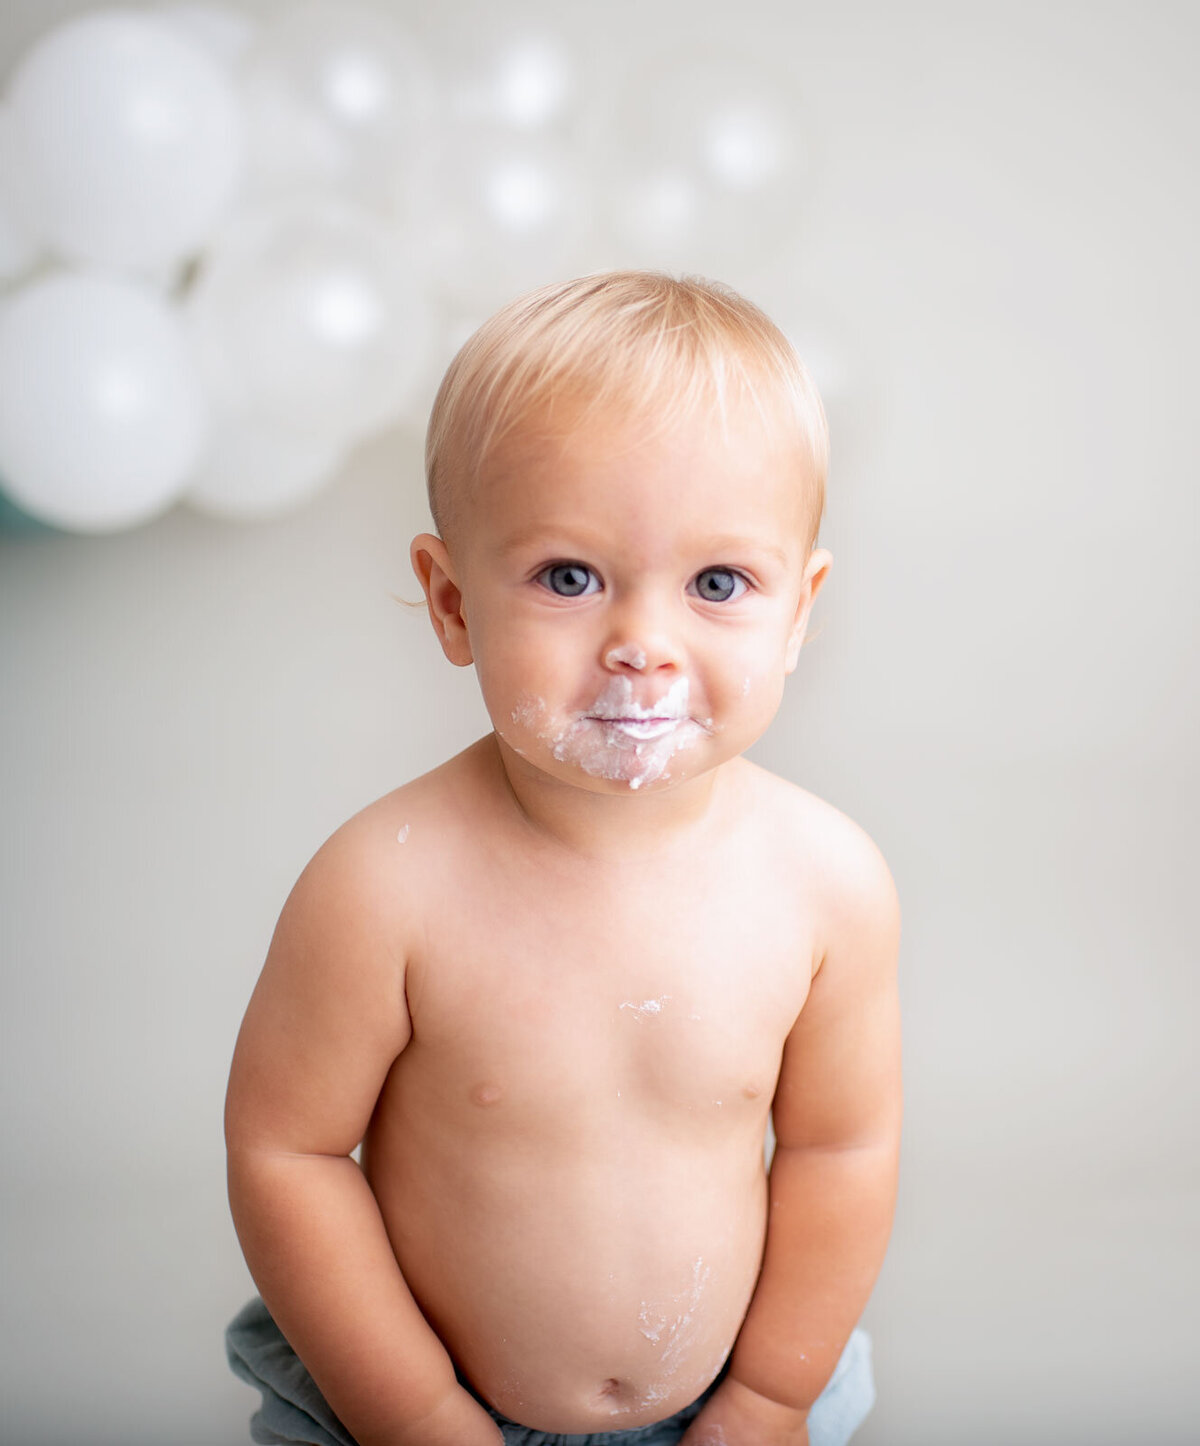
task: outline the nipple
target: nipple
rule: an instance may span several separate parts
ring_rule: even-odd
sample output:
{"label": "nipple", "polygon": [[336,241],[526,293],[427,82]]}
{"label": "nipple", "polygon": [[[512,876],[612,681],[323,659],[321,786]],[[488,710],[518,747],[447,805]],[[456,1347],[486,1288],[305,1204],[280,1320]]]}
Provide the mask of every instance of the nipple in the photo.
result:
{"label": "nipple", "polygon": [[483,1083],[474,1087],[471,1092],[471,1097],[474,1103],[484,1107],[496,1104],[501,1098],[502,1092],[499,1086],[493,1083]]}

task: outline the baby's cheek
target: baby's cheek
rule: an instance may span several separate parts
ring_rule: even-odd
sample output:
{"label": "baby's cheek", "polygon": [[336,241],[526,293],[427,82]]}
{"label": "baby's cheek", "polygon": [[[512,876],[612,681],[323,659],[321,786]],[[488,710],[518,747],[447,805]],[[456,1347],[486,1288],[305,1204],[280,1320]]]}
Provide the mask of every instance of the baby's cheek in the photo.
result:
{"label": "baby's cheek", "polygon": [[546,736],[549,714],[545,699],[530,693],[522,693],[509,703],[492,711],[493,723],[498,734],[513,750],[522,756],[527,756],[527,747]]}
{"label": "baby's cheek", "polygon": [[484,645],[475,651],[475,669],[477,681],[486,706],[495,724],[511,723],[514,709],[521,698],[538,694],[539,676],[505,639],[485,637]]}
{"label": "baby's cheek", "polygon": [[746,650],[739,659],[730,681],[729,692],[741,704],[770,703],[782,696],[783,682],[788,671],[786,642],[784,638],[771,637],[755,648]]}

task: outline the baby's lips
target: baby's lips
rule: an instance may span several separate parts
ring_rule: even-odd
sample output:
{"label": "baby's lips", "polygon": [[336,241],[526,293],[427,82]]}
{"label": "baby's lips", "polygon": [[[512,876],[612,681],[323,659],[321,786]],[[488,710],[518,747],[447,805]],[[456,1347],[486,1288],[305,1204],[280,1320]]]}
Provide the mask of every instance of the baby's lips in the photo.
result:
{"label": "baby's lips", "polygon": [[585,715],[609,721],[625,720],[646,721],[653,719],[685,719],[690,711],[688,678],[679,676],[664,693],[652,699],[638,700],[632,678],[627,675],[612,677],[591,703]]}
{"label": "baby's lips", "polygon": [[685,717],[670,715],[622,715],[592,714],[588,716],[589,721],[617,728],[646,728],[664,731],[686,721]]}
{"label": "baby's lips", "polygon": [[590,715],[591,720],[618,731],[638,741],[650,741],[665,736],[675,730],[684,719],[677,716],[656,716],[648,718],[623,716],[619,717],[611,717],[607,715]]}

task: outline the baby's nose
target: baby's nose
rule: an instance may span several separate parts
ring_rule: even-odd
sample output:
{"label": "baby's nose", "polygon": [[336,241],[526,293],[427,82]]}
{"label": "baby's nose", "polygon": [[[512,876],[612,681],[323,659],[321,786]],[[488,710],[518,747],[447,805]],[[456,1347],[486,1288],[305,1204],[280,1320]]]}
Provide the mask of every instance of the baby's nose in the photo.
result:
{"label": "baby's nose", "polygon": [[620,671],[624,666],[634,671],[644,671],[647,665],[647,657],[643,647],[634,643],[622,643],[607,650],[604,655],[605,666],[612,671]]}
{"label": "baby's nose", "polygon": [[648,605],[638,606],[632,602],[614,611],[600,654],[605,669],[615,674],[648,673],[665,668],[679,668],[683,661],[672,620]]}

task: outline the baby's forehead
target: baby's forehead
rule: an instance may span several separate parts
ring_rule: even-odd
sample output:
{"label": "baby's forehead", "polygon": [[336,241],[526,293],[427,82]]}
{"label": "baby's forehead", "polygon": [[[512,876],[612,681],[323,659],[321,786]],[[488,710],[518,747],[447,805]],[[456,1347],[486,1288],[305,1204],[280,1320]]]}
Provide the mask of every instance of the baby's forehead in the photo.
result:
{"label": "baby's forehead", "polygon": [[696,538],[711,531],[731,537],[811,531],[814,495],[805,454],[751,415],[734,418],[727,427],[713,415],[636,416],[604,410],[568,419],[560,412],[534,417],[510,432],[477,475],[469,510],[490,545],[514,532],[527,536],[584,529],[615,536],[627,532],[631,517],[643,520],[665,541],[668,536]]}
{"label": "baby's forehead", "polygon": [[757,449],[768,447],[782,458],[791,453],[808,455],[807,439],[783,408],[764,407],[759,399],[698,396],[681,400],[644,393],[561,395],[534,400],[499,428],[478,461],[480,476],[497,466],[508,468],[515,459],[554,457],[569,458],[585,451],[589,456],[617,460],[655,449],[684,454],[695,451],[719,452],[750,444]]}

